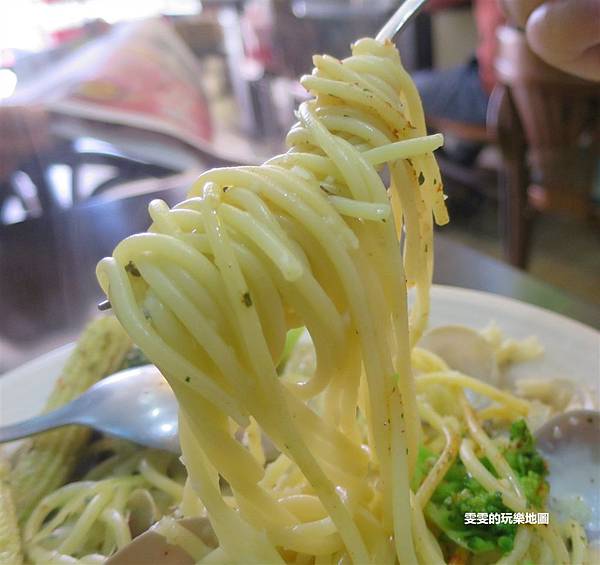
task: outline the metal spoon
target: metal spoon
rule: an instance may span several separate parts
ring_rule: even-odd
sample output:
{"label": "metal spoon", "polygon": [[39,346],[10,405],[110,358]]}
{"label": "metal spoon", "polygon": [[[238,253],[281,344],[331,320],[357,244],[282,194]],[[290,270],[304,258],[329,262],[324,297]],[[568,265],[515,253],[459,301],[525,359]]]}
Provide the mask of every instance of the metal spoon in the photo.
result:
{"label": "metal spoon", "polygon": [[563,413],[551,419],[536,431],[537,448],[548,464],[549,469],[548,480],[550,487],[550,497],[549,508],[561,519],[571,517],[582,523],[590,540],[600,540],[600,411],[592,410],[576,410]]}
{"label": "metal spoon", "polygon": [[139,444],[180,454],[178,435],[178,406],[174,395],[167,382],[153,364],[121,371],[98,382],[76,399],[56,410],[21,422],[0,428],[0,443],[11,441],[67,425],[76,424],[90,427],[111,436],[126,439]]}

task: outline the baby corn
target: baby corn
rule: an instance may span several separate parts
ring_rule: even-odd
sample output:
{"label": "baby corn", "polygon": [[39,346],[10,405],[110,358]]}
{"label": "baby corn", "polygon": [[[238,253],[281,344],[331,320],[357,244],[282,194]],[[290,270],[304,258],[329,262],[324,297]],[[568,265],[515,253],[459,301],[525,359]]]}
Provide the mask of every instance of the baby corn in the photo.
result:
{"label": "baby corn", "polygon": [[0,459],[0,565],[21,565],[22,561],[20,538],[15,509],[8,480],[8,465]]}

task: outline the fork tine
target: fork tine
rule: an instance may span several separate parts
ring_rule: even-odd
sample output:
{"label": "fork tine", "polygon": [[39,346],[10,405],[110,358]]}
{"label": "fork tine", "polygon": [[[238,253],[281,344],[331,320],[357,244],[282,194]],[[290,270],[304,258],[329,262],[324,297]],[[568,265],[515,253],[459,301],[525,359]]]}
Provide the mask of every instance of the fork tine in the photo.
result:
{"label": "fork tine", "polygon": [[427,0],[405,0],[402,4],[384,25],[376,36],[376,40],[381,41],[389,40],[393,39],[395,35],[403,29],[406,25],[418,12]]}

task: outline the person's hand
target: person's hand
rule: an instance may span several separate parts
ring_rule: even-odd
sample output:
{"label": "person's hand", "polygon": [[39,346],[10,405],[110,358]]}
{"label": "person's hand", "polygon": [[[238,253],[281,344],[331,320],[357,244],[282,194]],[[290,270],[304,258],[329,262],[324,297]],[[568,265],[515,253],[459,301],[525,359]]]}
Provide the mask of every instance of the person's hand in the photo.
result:
{"label": "person's hand", "polygon": [[600,0],[502,0],[504,9],[517,25],[525,29],[527,40],[532,50],[542,59],[549,64],[568,73],[590,80],[600,81]]}
{"label": "person's hand", "polygon": [[600,0],[550,0],[543,3],[531,13],[527,21],[526,30],[527,39],[533,51],[548,63],[566,72],[594,81],[600,81]]}
{"label": "person's hand", "polygon": [[500,0],[500,4],[503,11],[511,23],[524,30],[528,19],[532,12],[540,5],[547,0]]}
{"label": "person's hand", "polygon": [[11,173],[19,163],[47,148],[50,144],[50,138],[47,112],[41,108],[37,107],[11,106],[0,106],[0,179]]}

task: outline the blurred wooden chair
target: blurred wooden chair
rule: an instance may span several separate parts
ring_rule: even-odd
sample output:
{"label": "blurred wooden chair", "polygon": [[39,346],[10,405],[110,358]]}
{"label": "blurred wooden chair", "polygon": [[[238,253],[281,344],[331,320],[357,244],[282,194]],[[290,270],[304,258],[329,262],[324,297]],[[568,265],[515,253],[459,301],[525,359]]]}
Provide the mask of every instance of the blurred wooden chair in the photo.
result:
{"label": "blurred wooden chair", "polygon": [[[480,166],[477,160],[474,164],[464,165],[445,155],[443,151],[437,151],[436,158],[444,179],[448,182],[459,185],[468,189],[470,194],[474,192],[495,200],[497,196],[497,174],[495,170]],[[457,140],[483,146],[495,143],[495,126],[471,124],[433,116],[426,116],[428,129],[440,132]]]}
{"label": "blurred wooden chair", "polygon": [[503,217],[505,248],[508,260],[514,265],[523,268],[527,265],[532,220],[536,211],[552,212],[570,216],[585,221],[593,218],[595,211],[591,195],[600,160],[600,83],[589,82],[554,69],[537,57],[528,46],[523,32],[507,25],[498,30],[499,50],[496,65],[499,85],[493,95],[488,113],[488,124],[498,140],[504,159],[504,177]]}

